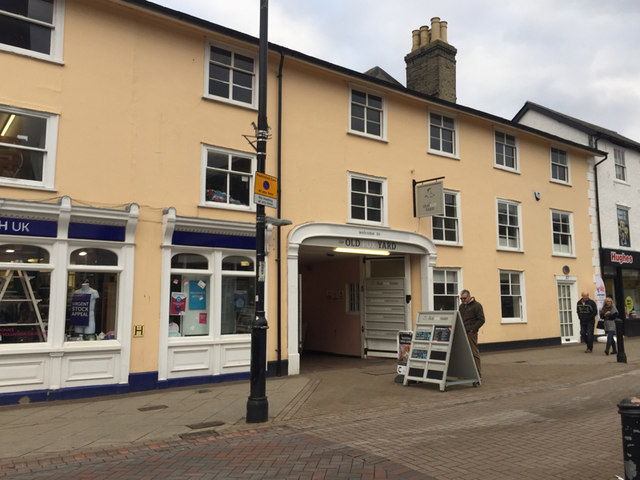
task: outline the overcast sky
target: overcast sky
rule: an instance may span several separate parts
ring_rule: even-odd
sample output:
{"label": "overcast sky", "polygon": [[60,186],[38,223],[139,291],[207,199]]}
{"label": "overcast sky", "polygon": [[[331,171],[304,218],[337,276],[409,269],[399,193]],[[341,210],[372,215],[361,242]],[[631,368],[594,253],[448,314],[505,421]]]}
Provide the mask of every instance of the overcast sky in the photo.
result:
{"label": "overcast sky", "polygon": [[[457,49],[457,103],[511,120],[527,100],[614,131],[640,143],[640,0],[630,0],[413,0],[269,0],[269,41],[359,72],[378,65],[401,83],[406,85],[404,57],[412,47],[411,32],[436,17],[448,22],[448,42]],[[160,4],[257,37],[259,33],[260,0],[153,0]]]}

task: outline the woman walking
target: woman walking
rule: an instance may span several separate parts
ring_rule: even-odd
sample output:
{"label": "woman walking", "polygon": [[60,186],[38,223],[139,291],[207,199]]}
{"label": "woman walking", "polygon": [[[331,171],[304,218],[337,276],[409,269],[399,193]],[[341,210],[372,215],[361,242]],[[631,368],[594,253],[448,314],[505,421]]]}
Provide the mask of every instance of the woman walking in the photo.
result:
{"label": "woman walking", "polygon": [[609,355],[609,348],[612,347],[612,353],[617,354],[616,343],[613,337],[616,330],[615,318],[618,318],[619,313],[613,303],[612,297],[606,297],[602,308],[600,311],[600,317],[604,322],[604,330],[607,336],[607,341],[605,351],[605,355]]}

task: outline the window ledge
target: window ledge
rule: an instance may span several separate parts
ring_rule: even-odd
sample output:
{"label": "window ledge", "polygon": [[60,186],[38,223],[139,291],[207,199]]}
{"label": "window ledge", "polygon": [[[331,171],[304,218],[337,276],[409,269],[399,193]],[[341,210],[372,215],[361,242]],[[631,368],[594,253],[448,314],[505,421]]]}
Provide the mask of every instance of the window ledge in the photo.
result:
{"label": "window ledge", "polygon": [[175,337],[168,337],[168,345],[171,347],[198,346],[208,346],[224,344],[246,344],[251,342],[251,333],[243,333],[241,334],[226,334],[223,336],[216,338],[209,336]]}
{"label": "window ledge", "polygon": [[54,187],[50,187],[42,185],[32,185],[21,183],[4,181],[0,178],[0,188],[4,187],[11,188],[16,188],[33,190],[44,191],[49,192],[56,193],[59,191]]}
{"label": "window ledge", "polygon": [[616,178],[615,180],[614,178],[614,183],[617,184],[629,187],[631,186],[631,184],[624,180],[621,180]]}
{"label": "window ledge", "polygon": [[118,340],[97,340],[93,341],[65,341],[63,345],[65,353],[87,352],[121,351],[122,346]]}
{"label": "window ledge", "polygon": [[548,180],[551,182],[549,183],[552,183],[569,187],[572,187],[572,184],[569,182],[567,182],[555,179],[551,178],[553,179]]}
{"label": "window ledge", "polygon": [[501,320],[501,324],[505,325],[506,324],[527,324],[528,322],[524,319],[516,319],[504,318],[502,319]]}
{"label": "window ledge", "polygon": [[446,152],[443,152],[438,150],[428,149],[427,153],[433,155],[452,159],[457,160],[461,160],[458,154],[450,154]]}
{"label": "window ledge", "polygon": [[239,206],[219,203],[211,202],[206,203],[199,203],[198,207],[202,208],[213,209],[217,209],[237,211],[243,212],[254,213],[256,212],[256,208],[254,204],[248,207],[246,206]]}
{"label": "window ledge", "polygon": [[574,259],[577,258],[576,254],[568,253],[553,252],[552,255],[553,257],[572,258]]}
{"label": "window ledge", "polygon": [[212,102],[225,104],[234,107],[238,107],[243,109],[257,112],[258,108],[256,104],[248,104],[243,102],[239,102],[232,100],[205,94],[204,94],[202,98],[207,101],[211,101]]}
{"label": "window ledge", "polygon": [[355,219],[350,219],[346,222],[349,224],[362,226],[369,227],[373,227],[391,229],[388,225],[380,223],[372,222],[362,221]]}
{"label": "window ledge", "polygon": [[346,134],[364,138],[365,138],[377,141],[384,143],[389,143],[388,139],[385,137],[372,135],[366,133],[353,130],[348,130]]}
{"label": "window ledge", "polygon": [[61,66],[65,65],[64,61],[60,58],[57,58],[53,56],[17,47],[13,47],[8,45],[1,45],[0,50],[8,53],[16,55],[30,58],[48,63],[52,63]]}
{"label": "window ledge", "polygon": [[518,253],[523,254],[525,250],[521,249],[511,249],[502,247],[498,247],[496,250],[499,252],[505,252]]}
{"label": "window ledge", "polygon": [[461,248],[463,247],[463,244],[458,242],[450,242],[439,240],[432,240],[435,245],[452,247]]}
{"label": "window ledge", "polygon": [[494,169],[503,171],[514,174],[520,175],[521,173],[518,169],[514,169],[507,167],[506,167],[499,165],[494,164]]}

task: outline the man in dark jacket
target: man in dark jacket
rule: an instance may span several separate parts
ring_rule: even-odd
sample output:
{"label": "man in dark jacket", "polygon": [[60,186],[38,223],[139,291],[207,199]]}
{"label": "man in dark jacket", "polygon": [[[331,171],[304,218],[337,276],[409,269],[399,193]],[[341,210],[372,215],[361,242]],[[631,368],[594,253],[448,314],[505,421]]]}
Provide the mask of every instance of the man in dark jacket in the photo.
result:
{"label": "man in dark jacket", "polygon": [[481,364],[478,343],[478,331],[485,322],[485,319],[482,305],[471,296],[469,291],[465,289],[461,292],[460,297],[461,303],[459,307],[459,311],[464,325],[479,376],[481,376]]}
{"label": "man in dark jacket", "polygon": [[597,304],[589,298],[589,293],[585,291],[581,295],[582,299],[577,302],[577,312],[580,322],[580,330],[581,340],[586,343],[586,348],[585,353],[591,353],[593,349],[593,342],[595,318],[598,313]]}

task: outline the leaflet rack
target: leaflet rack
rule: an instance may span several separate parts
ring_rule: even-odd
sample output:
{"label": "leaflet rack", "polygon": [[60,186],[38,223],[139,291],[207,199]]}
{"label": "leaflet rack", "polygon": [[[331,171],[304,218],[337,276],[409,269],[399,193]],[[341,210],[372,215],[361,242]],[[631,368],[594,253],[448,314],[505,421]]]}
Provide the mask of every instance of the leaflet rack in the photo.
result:
{"label": "leaflet rack", "polygon": [[419,312],[416,319],[415,332],[411,343],[403,385],[408,385],[409,381],[425,382],[438,384],[441,391],[445,391],[447,386],[470,383],[474,386],[480,385],[480,379],[461,318],[457,311],[430,311],[428,312]]}
{"label": "leaflet rack", "polygon": [[[30,282],[31,278],[24,270],[6,270],[3,277],[0,277],[0,282],[2,286],[0,290],[0,302],[30,302],[38,322],[24,323],[3,323],[2,327],[16,327],[39,326],[38,336],[40,340],[47,341],[47,332],[45,327],[45,323],[42,318],[38,304],[42,300],[36,298]],[[10,284],[16,274],[21,282],[22,290],[25,296],[21,298],[4,298]]]}

